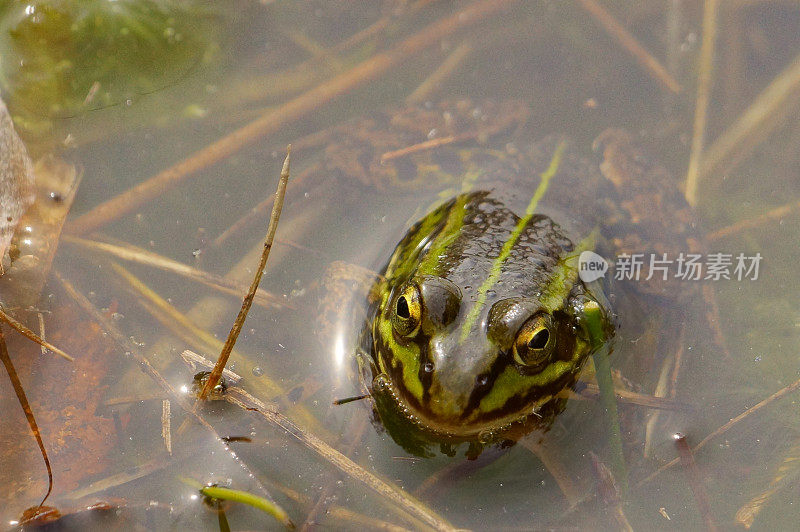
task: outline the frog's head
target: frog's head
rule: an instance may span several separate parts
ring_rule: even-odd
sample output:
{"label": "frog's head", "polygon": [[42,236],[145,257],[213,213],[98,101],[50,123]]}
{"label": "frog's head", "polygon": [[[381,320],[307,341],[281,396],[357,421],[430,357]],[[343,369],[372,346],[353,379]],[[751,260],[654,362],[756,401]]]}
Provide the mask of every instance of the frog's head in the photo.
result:
{"label": "frog's head", "polygon": [[562,259],[556,268],[543,278],[538,290],[520,290],[513,279],[494,290],[487,290],[438,275],[416,273],[384,293],[372,323],[373,353],[373,395],[383,423],[399,443],[414,441],[413,431],[423,434],[429,442],[462,441],[486,443],[515,438],[510,435],[547,425],[564,404],[556,395],[574,383],[586,359],[606,341],[612,329],[601,292],[598,299],[574,274],[574,263]]}
{"label": "frog's head", "polygon": [[582,251],[595,248],[596,230],[576,244],[549,216],[532,212],[520,218],[489,192],[477,191],[460,195],[430,213],[411,228],[398,245],[375,289],[369,327],[372,394],[381,421],[397,442],[416,454],[424,454],[425,441],[438,443],[463,442],[478,444],[516,439],[534,427],[547,427],[564,403],[558,393],[573,385],[587,357],[603,346],[613,333],[607,304],[598,280],[588,285],[579,278],[577,261]]}

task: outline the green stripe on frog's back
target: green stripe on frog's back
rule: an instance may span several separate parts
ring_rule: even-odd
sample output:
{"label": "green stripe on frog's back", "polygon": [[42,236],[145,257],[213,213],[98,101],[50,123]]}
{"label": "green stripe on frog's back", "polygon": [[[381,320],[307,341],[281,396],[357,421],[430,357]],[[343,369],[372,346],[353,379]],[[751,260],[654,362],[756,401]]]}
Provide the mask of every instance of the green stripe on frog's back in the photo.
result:
{"label": "green stripe on frog's back", "polygon": [[405,279],[411,276],[418,263],[417,257],[431,247],[439,237],[451,223],[451,219],[454,210],[463,209],[467,199],[460,197],[455,200],[436,209],[409,230],[406,236],[398,245],[386,268],[385,277],[390,280]]}
{"label": "green stripe on frog's back", "polygon": [[525,215],[521,218],[505,243],[497,257],[494,261],[489,275],[478,290],[478,300],[471,309],[462,326],[460,341],[465,341],[476,322],[485,304],[488,292],[498,281],[502,272],[503,265],[528,224],[534,216],[538,204],[546,192],[551,179],[558,171],[565,147],[565,142],[558,144],[548,167],[540,176],[541,180],[527,207]]}

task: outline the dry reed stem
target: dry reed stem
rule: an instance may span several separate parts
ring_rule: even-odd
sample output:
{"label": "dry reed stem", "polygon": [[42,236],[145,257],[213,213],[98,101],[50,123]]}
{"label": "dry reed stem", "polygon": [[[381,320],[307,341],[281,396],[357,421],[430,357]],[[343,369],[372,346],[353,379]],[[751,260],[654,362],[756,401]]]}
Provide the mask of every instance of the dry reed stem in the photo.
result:
{"label": "dry reed stem", "polygon": [[240,388],[234,387],[229,389],[225,395],[227,401],[243,409],[257,414],[271,424],[276,426],[285,431],[313,451],[353,479],[361,482],[373,490],[384,499],[394,503],[414,517],[437,530],[455,530],[453,526],[444,519],[411,495],[366,470],[313,434],[303,430],[286,417]]}
{"label": "dry reed stem", "polygon": [[752,153],[758,145],[762,142],[786,120],[792,117],[792,112],[800,103],[800,54],[798,54],[789,65],[779,74],[768,85],[726,131],[721,134],[704,152],[699,169],[698,181],[717,183],[732,169]]}
{"label": "dry reed stem", "polygon": [[55,354],[71,362],[74,361],[74,358],[55,346],[46,341],[24,325],[9,315],[0,307],[0,320],[8,324],[10,327],[18,332],[28,339],[39,345],[43,348],[49,350]]}
{"label": "dry reed stem", "polygon": [[707,116],[713,81],[713,63],[715,54],[718,0],[705,0],[704,9],[702,46],[701,46],[697,92],[691,149],[685,185],[685,196],[688,203],[692,206],[696,206],[699,169],[705,140]]}
{"label": "dry reed stem", "polygon": [[205,400],[209,394],[218,384],[231,353],[245,322],[263,274],[273,243],[283,205],[289,177],[291,144],[287,148],[287,155],[283,163],[266,237],[260,261],[249,290],[243,301],[242,306],[236,318],[216,363],[199,395],[199,400]]}
{"label": "dry reed stem", "polygon": [[632,34],[603,7],[594,0],[578,0],[584,9],[597,20],[604,30],[632,55],[641,67],[670,91],[677,94],[683,90],[681,86],[658,60],[644,48]]}
{"label": "dry reed stem", "polygon": [[[89,240],[65,234],[62,241],[88,249],[99,251],[130,262],[134,262],[173,273],[192,280],[219,291],[239,297],[248,289],[245,285],[198,269],[163,256],[128,244],[120,245],[94,240]],[[256,293],[255,302],[265,308],[273,307],[293,308],[280,297],[260,289]]]}

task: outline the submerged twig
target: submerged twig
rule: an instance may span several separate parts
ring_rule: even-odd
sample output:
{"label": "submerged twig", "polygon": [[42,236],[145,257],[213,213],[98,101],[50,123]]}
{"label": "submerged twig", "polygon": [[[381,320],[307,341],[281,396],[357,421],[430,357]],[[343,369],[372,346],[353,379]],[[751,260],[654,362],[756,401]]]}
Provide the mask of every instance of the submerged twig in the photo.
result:
{"label": "submerged twig", "polygon": [[702,480],[702,476],[696,463],[691,449],[686,441],[685,435],[677,432],[674,436],[676,446],[679,454],[679,458],[688,478],[690,487],[694,495],[696,504],[706,526],[706,530],[713,531],[717,530],[711,511],[708,495]]}
{"label": "submerged twig", "polygon": [[685,186],[685,196],[688,203],[694,207],[697,202],[697,190],[699,170],[705,139],[708,106],[710,99],[713,79],[712,78],[716,39],[718,0],[705,0],[704,9],[702,45],[701,46],[698,81],[693,130],[693,135]]}
{"label": "submerged twig", "polygon": [[[300,531],[310,531],[314,529],[321,519],[321,516],[327,515],[330,504],[337,485],[341,484],[340,480],[342,476],[340,471],[336,471],[323,484],[314,504],[300,527]],[[343,434],[349,436],[349,442],[343,447],[341,452],[345,456],[350,457],[361,444],[368,422],[367,417],[353,417],[350,421],[350,425]]]}
{"label": "submerged twig", "polygon": [[[333,505],[328,508],[328,516],[332,519],[348,522],[348,528],[352,528],[356,526],[372,530],[381,530],[389,532],[410,532],[410,530],[376,518],[355,512],[345,507]],[[296,491],[288,487],[266,479],[267,484],[272,488],[282,493],[289,498],[302,505],[309,505],[313,502],[309,496]]]}
{"label": "submerged twig", "polygon": [[36,343],[42,347],[54,353],[71,362],[74,361],[74,358],[55,346],[46,341],[24,325],[9,315],[0,307],[0,319],[28,339]]}
{"label": "submerged twig", "polygon": [[[696,453],[714,438],[726,432],[732,427],[754,413],[758,411],[771,403],[800,388],[800,378],[794,382],[769,396],[719,427],[713,431],[702,440],[695,446],[691,448],[692,452]],[[681,458],[676,458],[671,461],[661,466],[654,472],[639,482],[637,485],[641,485],[651,480],[664,471],[672,467],[678,463]]]}
{"label": "submerged twig", "polygon": [[604,8],[594,0],[578,0],[587,12],[592,15],[608,34],[612,37],[635,58],[638,63],[655,79],[672,92],[677,94],[683,90],[681,86],[655,57],[646,50],[631,33]]}
{"label": "submerged twig", "polygon": [[162,430],[161,434],[165,444],[166,449],[169,455],[172,455],[171,419],[171,414],[170,401],[165,398],[162,402],[161,428]]}
{"label": "submerged twig", "polygon": [[[652,395],[638,393],[624,389],[615,387],[614,393],[618,402],[627,404],[640,406],[655,409],[675,411],[688,411],[694,409],[691,405],[678,401],[673,398],[659,397]],[[580,390],[563,390],[555,395],[559,397],[563,397],[580,400],[597,399],[600,397],[600,390],[597,384],[589,382],[580,382]]]}
{"label": "submerged twig", "polygon": [[282,208],[289,176],[291,149],[291,144],[287,148],[287,155],[284,162],[275,196],[275,200],[260,261],[249,290],[243,301],[242,306],[231,329],[215,366],[209,375],[199,395],[199,400],[204,400],[217,385],[246,319],[262,277],[272,247]]}
{"label": "submerged twig", "polygon": [[267,112],[254,121],[196,152],[180,162],[113,198],[97,206],[68,225],[67,232],[74,234],[84,234],[92,231],[131,212],[143,204],[155,198],[187,177],[202,169],[219,162],[260,138],[277,131],[289,122],[305,115],[361,84],[374,79],[428,47],[439,43],[442,38],[479,21],[516,0],[481,0],[473,3],[453,14],[431,24],[415,34],[398,43],[391,50],[377,54],[344,72],[287,102],[278,108]]}
{"label": "submerged twig", "polygon": [[1,326],[0,328],[0,360],[3,364],[14,389],[15,393],[39,448],[46,467],[48,478],[48,488],[46,493],[39,505],[39,507],[43,506],[53,489],[53,474],[50,462],[37,424],[23,387],[10,357]]}

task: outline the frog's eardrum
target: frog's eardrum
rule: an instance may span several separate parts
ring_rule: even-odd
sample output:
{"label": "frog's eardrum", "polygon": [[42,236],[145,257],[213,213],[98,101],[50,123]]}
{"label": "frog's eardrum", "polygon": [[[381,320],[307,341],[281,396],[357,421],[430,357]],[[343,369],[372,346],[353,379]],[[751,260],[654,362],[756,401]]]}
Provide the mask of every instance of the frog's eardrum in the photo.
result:
{"label": "frog's eardrum", "polygon": [[12,121],[4,102],[0,99],[0,276],[11,262],[7,252],[13,235],[21,217],[34,201],[36,192],[34,184],[34,175],[32,163],[21,140],[14,129]]}

